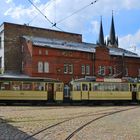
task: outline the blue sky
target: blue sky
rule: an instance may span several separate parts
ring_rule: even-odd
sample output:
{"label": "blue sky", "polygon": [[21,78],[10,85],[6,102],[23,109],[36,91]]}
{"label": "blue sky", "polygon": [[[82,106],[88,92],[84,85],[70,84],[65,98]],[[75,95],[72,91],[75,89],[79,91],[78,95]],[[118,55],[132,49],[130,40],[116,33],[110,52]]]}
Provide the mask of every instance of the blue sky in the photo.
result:
{"label": "blue sky", "polygon": [[[98,39],[100,20],[101,15],[102,17],[103,26],[105,38],[109,35],[111,22],[112,10],[114,11],[114,18],[115,24],[116,34],[119,38],[119,47],[138,53],[140,56],[140,4],[139,0],[98,0],[95,4],[91,5],[70,17],[66,19],[59,23],[58,21],[62,20],[63,18],[67,17],[71,14],[94,1],[91,0],[31,0],[42,12],[52,23],[57,23],[56,25],[62,30],[68,32],[72,32],[82,34],[84,42],[96,43]],[[52,27],[51,23],[42,16],[31,4],[28,0],[0,0],[1,9],[0,14],[0,23],[7,22],[22,24],[27,23],[25,24],[31,23],[28,25],[52,29],[57,30],[59,29]]]}

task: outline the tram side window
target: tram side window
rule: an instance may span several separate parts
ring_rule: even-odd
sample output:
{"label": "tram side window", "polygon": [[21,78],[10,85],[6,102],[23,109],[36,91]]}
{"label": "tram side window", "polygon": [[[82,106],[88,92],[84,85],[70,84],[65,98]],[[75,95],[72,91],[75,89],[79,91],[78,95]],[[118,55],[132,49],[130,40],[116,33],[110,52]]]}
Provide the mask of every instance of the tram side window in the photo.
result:
{"label": "tram side window", "polygon": [[86,84],[82,84],[82,90],[84,91],[88,91],[88,85]]}
{"label": "tram side window", "polygon": [[17,90],[21,90],[21,82],[17,81],[13,81],[11,84],[11,89],[16,91]]}
{"label": "tram side window", "polygon": [[42,82],[36,82],[38,83],[34,83],[34,90],[37,91],[43,91],[44,89],[44,83]]}
{"label": "tram side window", "polygon": [[0,90],[10,90],[10,82],[0,82]]}
{"label": "tram side window", "polygon": [[32,90],[32,83],[23,83],[22,88],[22,90]]}
{"label": "tram side window", "polygon": [[73,86],[73,90],[76,91],[81,91],[81,87],[80,83],[75,83]]}
{"label": "tram side window", "polygon": [[61,85],[63,84],[56,84],[56,91],[62,91],[63,86]]}
{"label": "tram side window", "polygon": [[122,83],[120,87],[121,89],[119,90],[124,91],[129,91],[129,85],[126,83]]}

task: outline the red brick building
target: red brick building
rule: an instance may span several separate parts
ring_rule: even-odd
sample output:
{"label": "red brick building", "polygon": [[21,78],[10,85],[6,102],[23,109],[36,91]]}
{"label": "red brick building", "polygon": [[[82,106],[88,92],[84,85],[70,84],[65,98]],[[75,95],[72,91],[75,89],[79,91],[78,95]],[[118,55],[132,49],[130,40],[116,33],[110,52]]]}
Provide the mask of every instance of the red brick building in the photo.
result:
{"label": "red brick building", "polygon": [[140,77],[140,57],[136,54],[118,47],[118,38],[115,34],[114,20],[112,15],[112,20],[111,24],[110,35],[106,43],[105,44],[102,24],[102,20],[100,25],[99,40],[97,44],[93,44],[87,43],[82,42],[82,35],[56,31],[22,25],[18,25],[9,23],[4,23],[1,27],[1,40],[3,40],[1,44],[0,55],[1,61],[0,63],[4,73],[17,73],[24,74],[35,77],[48,77],[57,79],[61,80],[67,84],[71,79],[80,78],[87,76],[106,77]]}
{"label": "red brick building", "polygon": [[23,44],[22,54],[23,54],[22,64],[23,66],[23,73],[25,73],[31,76],[44,77],[49,77],[62,80],[62,81],[67,82],[74,78],[79,78],[87,76],[93,76],[93,61],[94,55],[95,45],[86,43],[66,42],[62,40],[46,39],[47,38],[34,37],[30,38],[29,36],[23,36],[22,40]]}

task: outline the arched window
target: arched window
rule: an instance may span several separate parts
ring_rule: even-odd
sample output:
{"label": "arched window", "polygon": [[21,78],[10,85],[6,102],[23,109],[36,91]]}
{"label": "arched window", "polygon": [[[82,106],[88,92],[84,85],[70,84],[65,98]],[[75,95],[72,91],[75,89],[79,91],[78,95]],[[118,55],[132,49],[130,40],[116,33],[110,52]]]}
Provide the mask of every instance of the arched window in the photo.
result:
{"label": "arched window", "polygon": [[44,62],[44,71],[45,73],[49,73],[49,63],[48,62]]}
{"label": "arched window", "polygon": [[43,62],[39,61],[38,64],[38,72],[41,73],[43,72]]}

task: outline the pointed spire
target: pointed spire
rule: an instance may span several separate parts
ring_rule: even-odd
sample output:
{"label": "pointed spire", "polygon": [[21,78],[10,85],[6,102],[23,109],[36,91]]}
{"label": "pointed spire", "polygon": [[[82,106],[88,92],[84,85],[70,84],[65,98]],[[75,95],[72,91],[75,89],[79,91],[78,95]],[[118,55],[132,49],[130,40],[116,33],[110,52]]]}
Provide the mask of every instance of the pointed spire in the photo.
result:
{"label": "pointed spire", "polygon": [[98,44],[101,45],[105,45],[104,38],[103,28],[102,23],[102,16],[101,16],[100,29],[99,36],[99,40]]}
{"label": "pointed spire", "polygon": [[111,46],[118,47],[118,42],[117,38],[115,34],[115,29],[114,22],[113,9],[112,12],[112,18],[111,22],[110,35],[108,39],[108,41],[107,45]]}
{"label": "pointed spire", "polygon": [[113,11],[112,12],[112,18],[111,25],[110,34],[110,38],[111,44],[114,44],[115,42],[115,29],[114,24]]}

